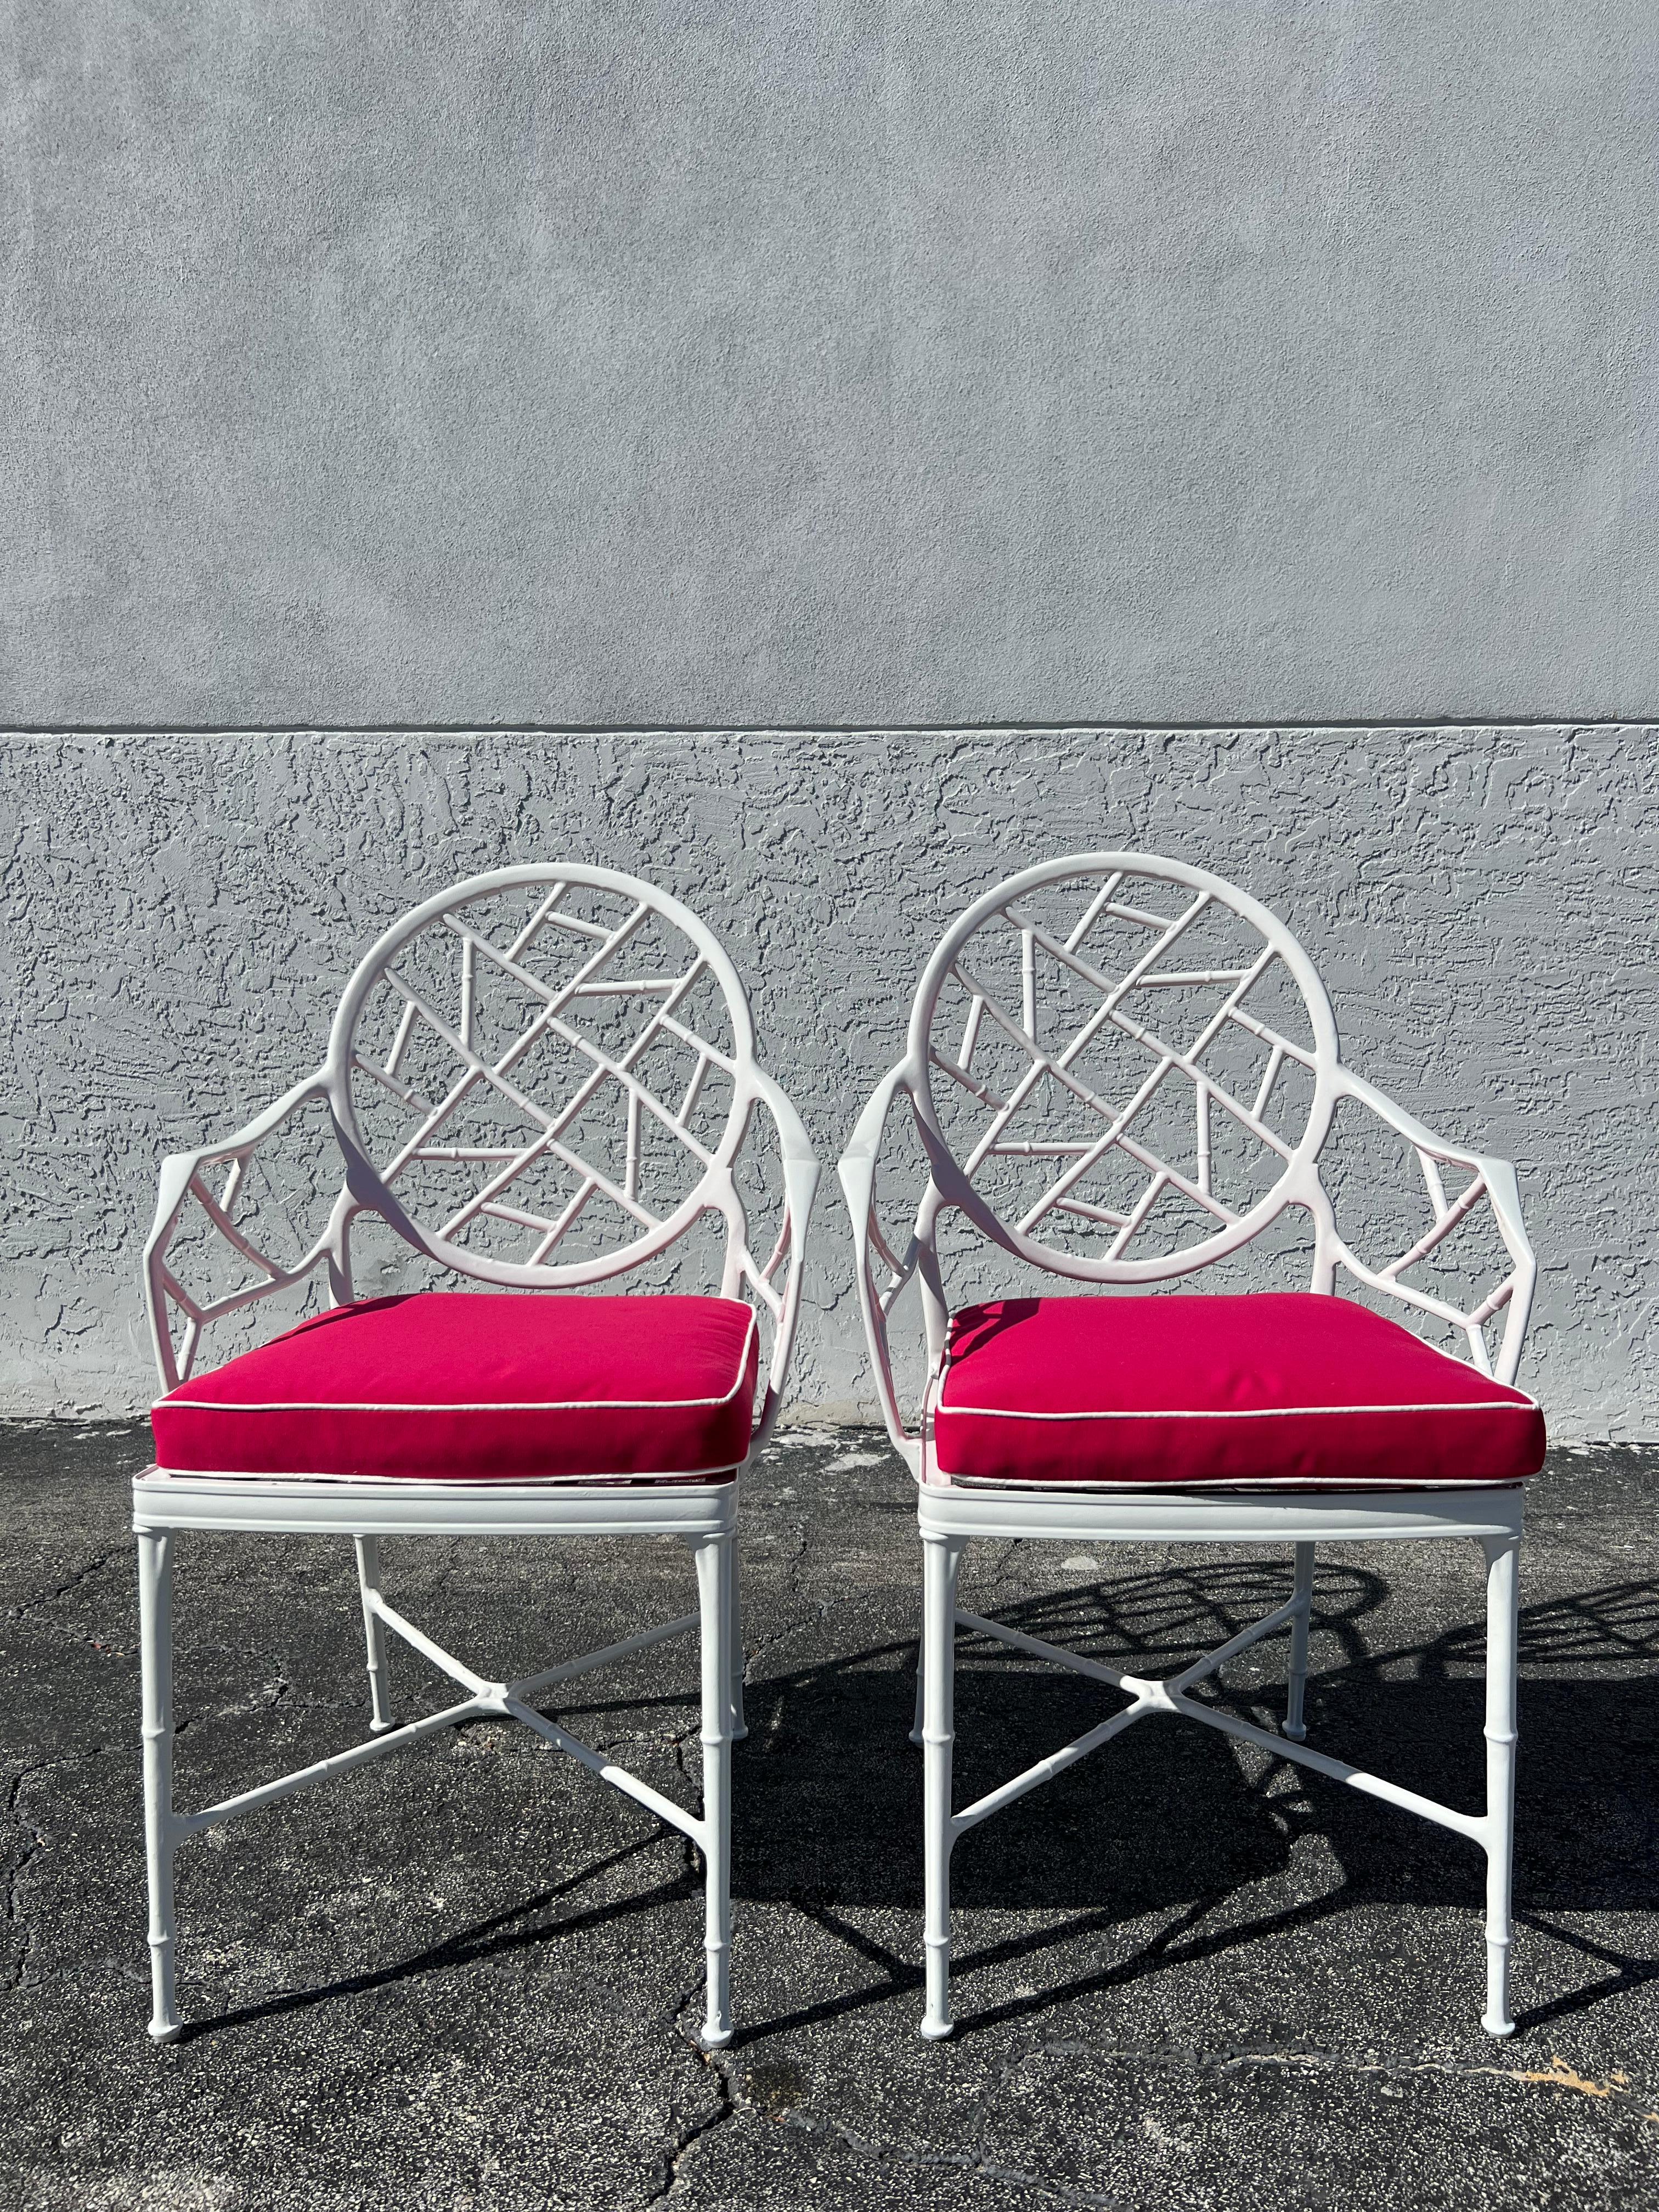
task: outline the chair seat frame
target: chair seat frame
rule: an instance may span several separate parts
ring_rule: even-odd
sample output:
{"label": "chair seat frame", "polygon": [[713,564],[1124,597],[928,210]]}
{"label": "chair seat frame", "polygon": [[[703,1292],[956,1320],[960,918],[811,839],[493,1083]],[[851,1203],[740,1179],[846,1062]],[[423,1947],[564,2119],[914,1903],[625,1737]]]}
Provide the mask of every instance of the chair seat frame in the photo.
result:
{"label": "chair seat frame", "polygon": [[[1181,1716],[1466,1837],[1486,1853],[1486,2002],[1481,2025],[1495,2037],[1513,2033],[1508,1996],[1516,1717],[1518,1556],[1522,1528],[1522,1493],[1518,1485],[1474,1491],[1277,1493],[1272,1498],[1183,1492],[1054,1494],[939,1486],[919,1491],[918,1516],[924,1559],[924,1622],[913,1740],[924,1748],[927,2004],[921,2034],[933,2040],[951,2033],[950,1860],[960,1837],[1158,1711]],[[1466,1814],[1306,1745],[1304,1712],[1316,1545],[1471,1538],[1480,1543],[1487,1565],[1485,1812]],[[1140,1677],[961,1608],[956,1598],[963,1554],[974,1537],[1007,1541],[1292,1546],[1295,1573],[1288,1601],[1169,1678]],[[1083,1735],[957,1812],[952,1806],[954,1646],[959,1629],[1121,1691],[1132,1702]],[[1225,1664],[1267,1637],[1287,1630],[1291,1635],[1285,1717],[1281,1732],[1270,1731],[1191,1694]]]}
{"label": "chair seat frame", "polygon": [[[709,1210],[724,1216],[727,1231],[722,1296],[747,1296],[770,1314],[775,1336],[763,1404],[744,1461],[721,1474],[455,1481],[145,1469],[131,1486],[139,1569],[145,1811],[153,2040],[173,2043],[184,2031],[177,1997],[174,1863],[179,1847],[201,1832],[352,1771],[439,1731],[484,1717],[517,1723],[686,1837],[703,1861],[706,2006],[700,2040],[711,2048],[731,2041],[731,1751],[744,1734],[742,1644],[735,1539],[739,1481],[775,1422],[798,1323],[805,1240],[819,1173],[804,1128],[781,1089],[757,1067],[745,994],[716,939],[687,908],[640,880],[598,866],[542,865],[498,871],[454,886],[401,920],[369,951],[345,988],[325,1062],[310,1077],[234,1135],[163,1163],[155,1223],[146,1251],[146,1298],[163,1390],[188,1378],[206,1326],[326,1267],[332,1305],[352,1302],[350,1227],[363,1212],[379,1213],[404,1241],[466,1276],[522,1290],[574,1289],[611,1279],[667,1249]],[[673,1034],[702,1057],[678,1122],[647,1094],[629,1056],[590,1055],[627,1097],[629,1169],[622,1186],[589,1169],[586,1186],[617,1198],[644,1232],[623,1251],[562,1264],[549,1257],[585,1202],[560,1221],[532,1220],[536,1249],[530,1264],[479,1258],[424,1227],[370,1161],[350,1109],[358,1013],[404,946],[424,928],[452,929],[464,948],[463,1024],[454,1033],[423,1004],[418,1010],[463,1062],[463,1082],[497,1083],[514,1052],[490,1067],[474,1042],[471,1009],[480,973],[506,957],[459,910],[504,893],[533,892],[544,925],[571,888],[620,895],[632,904],[629,922],[611,933],[578,921],[586,955],[575,983],[558,994],[525,976],[526,931],[514,939],[508,964],[515,981],[532,982],[547,1004],[531,1028],[555,1020],[573,998],[605,989],[605,965],[652,912],[681,932],[721,991],[735,1041],[728,1054],[677,1022]],[[194,1812],[173,1804],[173,1580],[176,1534],[206,1529],[354,1539],[371,1705],[367,1740]],[[679,1538],[695,1559],[698,1610],[514,1681],[489,1679],[445,1649],[393,1607],[382,1589],[381,1539],[411,1534],[432,1537]],[[690,1811],[550,1719],[539,1707],[562,1685],[694,1632],[698,1635],[702,1808]],[[274,1261],[234,1218],[248,1163],[294,1115],[320,1097],[328,1100],[347,1173],[323,1234],[293,1267]],[[777,1129],[783,1188],[782,1227],[764,1264],[753,1258],[732,1166],[757,1105]],[[256,1273],[254,1284],[211,1301],[191,1297],[169,1263],[169,1249],[191,1201]],[[638,1184],[639,1126],[647,1111],[682,1137],[705,1165],[701,1182],[668,1217],[651,1217]],[[390,1698],[389,1636],[394,1636],[466,1694],[439,1711],[400,1724]],[[686,1134],[685,1116],[710,1063],[733,1079],[725,1135],[712,1154]],[[525,1148],[525,1160],[558,1139],[568,1121],[529,1101],[527,1109],[549,1133]],[[680,1006],[685,978],[647,979],[669,1008]],[[501,1198],[512,1173],[501,1171],[486,1186],[497,1214],[520,1220]],[[411,1025],[405,1016],[390,1068],[362,1072],[392,1080]],[[210,1170],[226,1171],[222,1192],[207,1183]]]}
{"label": "chair seat frame", "polygon": [[[1189,1719],[1462,1835],[1485,1852],[1487,1974],[1482,2025],[1494,2037],[1514,2032],[1510,1997],[1522,1491],[1517,1484],[1412,1488],[1407,1469],[1398,1489],[1279,1489],[951,1480],[933,1457],[933,1417],[945,1370],[950,1317],[937,1239],[941,1217],[957,1208],[994,1244],[1074,1279],[1119,1285],[1161,1283],[1237,1249],[1289,1206],[1306,1209],[1316,1231],[1311,1291],[1334,1295],[1339,1267],[1372,1290],[1463,1329],[1478,1370],[1514,1382],[1537,1271],[1510,1164],[1449,1144],[1339,1062],[1334,1018],[1306,955],[1268,910],[1206,872],[1141,853],[1073,855],[1025,872],[978,900],[946,933],[918,986],[906,1057],[881,1081],[865,1109],[837,1170],[853,1222],[860,1296],[881,1408],[891,1440],[915,1477],[923,1563],[923,1616],[912,1741],[923,1748],[926,2002],[921,2033],[933,2040],[952,2033],[951,1859],[961,1837],[1157,1711]],[[957,961],[976,929],[1012,925],[1024,938],[1024,1001],[1018,1018],[991,1011],[1037,1062],[1054,1063],[1035,1036],[1029,895],[1078,878],[1105,880],[1092,915],[1128,879],[1152,878],[1228,907],[1255,927],[1300,987],[1316,1035],[1311,1052],[1247,1017],[1245,1024],[1272,1049],[1268,1081],[1285,1058],[1298,1058],[1316,1079],[1308,1130],[1274,1191],[1243,1220],[1231,1215],[1206,1244],[1156,1260],[1121,1257],[1139,1218],[1120,1215],[1128,1233],[1104,1261],[1050,1249],[999,1219],[956,1156],[933,1109],[929,1072],[937,1067],[973,1088],[965,1058],[953,1066],[931,1042],[940,986],[953,973],[984,1000],[989,994]],[[1316,1548],[1321,1543],[1476,1540],[1486,1563],[1486,1809],[1464,1813],[1306,1745],[1304,1717]],[[1162,1680],[1131,1674],[963,1609],[956,1598],[964,1551],[972,1539],[1104,1544],[1287,1545],[1293,1562],[1286,1602]],[[959,1630],[1120,1691],[1129,1702],[1083,1735],[958,1811],[952,1804],[955,1652]],[[1367,1267],[1340,1236],[1317,1160],[1337,1101],[1361,1103],[1415,1149],[1433,1211],[1431,1231],[1382,1267]],[[1468,1310],[1402,1279],[1482,1202],[1489,1206],[1510,1264],[1504,1279]],[[1272,1732],[1193,1693],[1234,1657],[1279,1632],[1290,1636],[1285,1722]],[[908,1240],[900,1247],[884,1236],[876,1204],[876,1170],[890,1113],[908,1103],[930,1168]],[[928,1358],[920,1423],[909,1428],[900,1408],[890,1346],[891,1310],[912,1279],[920,1285]],[[1212,1108],[1201,1068],[1154,1037],[1151,1046],[1194,1082],[1200,1133]],[[1138,969],[1143,976],[1187,921],[1125,908],[1160,937]],[[1464,1169],[1470,1184],[1449,1200],[1441,1177],[1444,1167]],[[1500,1313],[1505,1328],[1495,1360],[1484,1332]],[[1153,1154],[1133,1153],[1163,1181],[1177,1179]],[[1191,1193],[1211,1202],[1206,1174]],[[969,1015],[970,1042],[984,1009]],[[1115,1127],[1128,1134],[1133,1109]]]}
{"label": "chair seat frame", "polygon": [[[610,1483],[453,1483],[184,1476],[150,1468],[133,1480],[134,1526],[138,1542],[146,1844],[153,2007],[149,2036],[165,2044],[183,2033],[175,1984],[174,1856],[192,1837],[467,1722],[495,1717],[516,1722],[688,1838],[704,1862],[707,2008],[701,2039],[710,2048],[729,2042],[731,1747],[744,1733],[735,1542],[738,1478],[693,1484],[620,1479]],[[367,1741],[198,1811],[180,1814],[173,1803],[172,1579],[175,1533],[201,1529],[353,1537],[363,1613],[372,1720]],[[510,1682],[487,1679],[436,1643],[390,1603],[382,1589],[380,1538],[413,1534],[428,1537],[678,1537],[696,1559],[699,1611]],[[701,1635],[702,1812],[692,1814],[549,1718],[536,1704],[563,1684],[694,1631]],[[388,1632],[468,1692],[463,1699],[409,1723],[397,1722],[391,1700]]]}

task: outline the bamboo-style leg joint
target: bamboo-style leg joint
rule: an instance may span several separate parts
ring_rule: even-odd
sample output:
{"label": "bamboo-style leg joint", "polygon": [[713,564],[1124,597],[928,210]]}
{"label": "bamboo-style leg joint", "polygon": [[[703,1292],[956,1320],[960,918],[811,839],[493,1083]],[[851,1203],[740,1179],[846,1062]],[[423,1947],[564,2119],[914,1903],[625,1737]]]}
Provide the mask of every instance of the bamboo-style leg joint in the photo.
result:
{"label": "bamboo-style leg joint", "polygon": [[148,2033],[158,2043],[175,2042],[182,2030],[175,1986],[174,1860],[179,1838],[173,1807],[173,1736],[171,1583],[172,1532],[141,1531],[138,1536],[138,1561],[143,1708],[142,1728],[152,2008]]}
{"label": "bamboo-style leg joint", "polygon": [[921,2033],[927,2040],[947,2038],[953,2027],[950,1991],[951,1927],[950,1859],[955,1839],[951,1817],[953,1735],[953,1682],[956,1594],[963,1545],[960,1540],[924,1535],[923,1713],[926,2006]]}
{"label": "bamboo-style leg joint", "polygon": [[1487,1995],[1482,2025],[1492,2036],[1507,2036],[1515,2031],[1509,1992],[1509,1970],[1512,1929],[1512,1882],[1518,1674],[1518,1536],[1482,1539],[1488,1569],[1486,1720],[1487,1808],[1486,1826]]}
{"label": "bamboo-style leg joint", "polygon": [[360,1534],[355,1540],[363,1617],[371,1701],[371,1731],[378,1735],[387,1732],[397,1726],[390,1708],[388,1656],[386,1626],[374,1605],[381,1595],[380,1540],[377,1536]]}
{"label": "bamboo-style leg joint", "polygon": [[700,2038],[705,2047],[716,2048],[729,2044],[733,2032],[729,1990],[731,1922],[730,1884],[732,1705],[731,1701],[732,1629],[735,1595],[736,1565],[734,1540],[729,1534],[702,1540],[695,1548],[702,1624],[701,1731],[703,1762],[702,1843],[705,1872],[706,2017]]}

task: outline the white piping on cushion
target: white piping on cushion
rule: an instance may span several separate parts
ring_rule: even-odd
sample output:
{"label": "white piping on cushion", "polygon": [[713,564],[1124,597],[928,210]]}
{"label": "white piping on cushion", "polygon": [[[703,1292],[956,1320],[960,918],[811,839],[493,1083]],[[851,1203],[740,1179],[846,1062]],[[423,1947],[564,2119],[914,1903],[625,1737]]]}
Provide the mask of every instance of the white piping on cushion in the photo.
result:
{"label": "white piping on cushion", "polygon": [[1297,1418],[1312,1415],[1338,1416],[1402,1413],[1540,1410],[1535,1401],[1524,1397],[1457,1401],[1449,1404],[1397,1402],[1381,1405],[1344,1404],[1307,1407],[1274,1407],[1238,1409],[1170,1408],[1126,1409],[1088,1409],[1072,1412],[1047,1412],[1004,1407],[968,1407],[941,1402],[936,1411],[939,1416],[1041,1421],[1216,1419]]}
{"label": "white piping on cushion", "polygon": [[418,1483],[463,1495],[497,1487],[567,1486],[620,1487],[632,1486],[690,1486],[735,1479],[738,1469],[729,1459],[708,1468],[629,1474],[515,1474],[506,1476],[449,1476],[390,1474],[382,1473],[343,1474],[337,1472],[171,1468],[156,1464],[135,1480],[191,1483],[224,1480],[252,1482],[381,1485],[395,1490]]}
{"label": "white piping on cushion", "polygon": [[174,1393],[154,1401],[151,1410],[206,1410],[222,1413],[302,1411],[335,1411],[371,1413],[495,1413],[605,1410],[660,1411],[728,1406],[741,1390],[750,1349],[757,1334],[757,1314],[750,1307],[750,1321],[741,1348],[735,1382],[720,1397],[686,1399],[475,1401],[442,1400],[422,1401],[262,1401],[191,1398]]}
{"label": "white piping on cushion", "polygon": [[992,1490],[1012,1489],[1048,1493],[1137,1492],[1154,1496],[1174,1493],[1212,1498],[1283,1488],[1308,1492],[1405,1492],[1515,1487],[1532,1477],[1507,1476],[1464,1479],[1257,1476],[1207,1481],[1127,1480],[1115,1482],[1099,1478],[1073,1480],[1054,1478],[989,1477],[951,1474],[940,1470],[943,1482],[948,1486]]}

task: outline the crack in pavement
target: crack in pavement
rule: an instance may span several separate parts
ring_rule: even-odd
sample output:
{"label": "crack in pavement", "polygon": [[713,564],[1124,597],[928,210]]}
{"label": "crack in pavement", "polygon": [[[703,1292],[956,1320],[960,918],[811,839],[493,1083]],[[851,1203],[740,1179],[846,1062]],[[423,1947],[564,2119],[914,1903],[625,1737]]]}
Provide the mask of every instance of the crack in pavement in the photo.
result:
{"label": "crack in pavement", "polygon": [[682,2129],[663,2153],[661,2185],[647,2201],[648,2207],[665,2203],[678,2191],[684,2162],[694,2147],[714,2130],[737,2120],[743,2101],[733,2078],[730,2057],[726,2051],[707,2051],[684,2021],[687,2010],[702,2003],[706,1990],[706,1975],[701,1970],[678,1997],[667,2014],[674,2032],[687,2051],[717,2082],[719,2094],[714,2111]]}
{"label": "crack in pavement", "polygon": [[27,1869],[46,1847],[45,1835],[29,1825],[21,1803],[24,1786],[35,1777],[64,1762],[48,1759],[26,1765],[18,1771],[7,1795],[6,1813],[16,1822],[24,1837],[17,1858],[6,1870],[4,1920],[9,1930],[15,1929],[15,1959],[9,1968],[6,1987],[13,1991],[22,1988],[27,1979],[28,1961],[33,1947],[31,1926],[21,1910],[20,1885]]}
{"label": "crack in pavement", "polygon": [[34,1618],[116,1561],[131,1555],[131,1544],[124,1542],[101,1553],[50,1591],[41,1593],[18,1606],[7,1607],[5,1617],[10,1623],[18,1624]]}
{"label": "crack in pavement", "polygon": [[[678,2190],[684,2162],[696,2146],[714,2131],[739,2119],[741,2100],[734,2087],[730,2062],[723,2052],[705,2051],[687,2034],[689,2046],[719,2087],[719,2100],[714,2111],[683,2129],[665,2154],[663,2185],[647,2201],[653,2205],[666,2203]],[[701,1976],[677,2009],[676,2024],[688,2005],[700,2001],[703,1986]]]}

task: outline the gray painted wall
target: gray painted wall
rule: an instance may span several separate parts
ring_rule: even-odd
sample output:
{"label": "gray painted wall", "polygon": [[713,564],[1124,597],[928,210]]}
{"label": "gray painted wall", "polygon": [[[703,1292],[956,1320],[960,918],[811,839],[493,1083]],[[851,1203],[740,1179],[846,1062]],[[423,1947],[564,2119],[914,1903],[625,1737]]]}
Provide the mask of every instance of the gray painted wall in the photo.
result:
{"label": "gray painted wall", "polygon": [[[1659,1247],[1651,1164],[1659,990],[1650,940],[1659,890],[1659,726],[1290,731],[450,735],[319,733],[11,738],[0,762],[8,1062],[16,1073],[0,1127],[0,1164],[9,1194],[0,1248],[0,1403],[19,1412],[127,1409],[151,1393],[136,1281],[159,1154],[227,1131],[317,1062],[337,992],[366,943],[408,905],[458,876],[511,860],[587,855],[649,873],[707,914],[752,987],[764,1049],[832,1159],[869,1085],[896,1054],[917,971],[945,923],[976,891],[1032,857],[1116,842],[1177,853],[1237,879],[1286,916],[1328,980],[1349,1060],[1444,1132],[1516,1158],[1544,1277],[1528,1371],[1559,1437],[1659,1436],[1659,1365],[1651,1325]],[[868,1406],[844,1218],[832,1188],[824,1197],[797,1391],[807,1403]]]}
{"label": "gray painted wall", "polygon": [[[895,1041],[921,953],[963,898],[1036,853],[1134,840],[1209,862],[1280,907],[1325,967],[1356,1060],[1430,1115],[1518,1158],[1547,1267],[1534,1371],[1565,1435],[1659,1434],[1650,1219],[1659,585],[1658,13],[1649,0],[1158,0],[1158,5],[670,5],[12,1],[0,19],[0,726],[15,728],[0,800],[13,1086],[1,1120],[0,1407],[123,1409],[147,1394],[134,1277],[158,1152],[232,1123],[315,1059],[335,989],[363,942],[420,893],[498,859],[578,853],[641,867],[708,910],[754,981],[766,1036],[828,1155]],[[830,1200],[799,1389],[813,1403],[866,1402],[838,1211]]]}
{"label": "gray painted wall", "polygon": [[1644,717],[1659,709],[1659,457],[1650,338],[1659,309],[1658,15],[1649,0],[1200,0],[756,4],[173,0],[11,0],[0,12],[0,720],[33,726],[1194,722]]}

